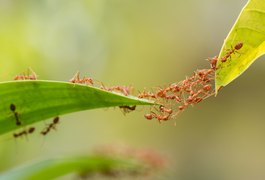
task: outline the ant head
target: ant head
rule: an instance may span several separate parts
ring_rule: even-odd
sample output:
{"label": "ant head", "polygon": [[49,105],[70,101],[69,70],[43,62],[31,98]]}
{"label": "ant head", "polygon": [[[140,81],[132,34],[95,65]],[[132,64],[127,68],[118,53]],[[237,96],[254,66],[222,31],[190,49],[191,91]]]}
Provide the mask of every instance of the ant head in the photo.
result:
{"label": "ant head", "polygon": [[11,111],[15,111],[16,110],[16,106],[14,104],[10,104],[10,109]]}

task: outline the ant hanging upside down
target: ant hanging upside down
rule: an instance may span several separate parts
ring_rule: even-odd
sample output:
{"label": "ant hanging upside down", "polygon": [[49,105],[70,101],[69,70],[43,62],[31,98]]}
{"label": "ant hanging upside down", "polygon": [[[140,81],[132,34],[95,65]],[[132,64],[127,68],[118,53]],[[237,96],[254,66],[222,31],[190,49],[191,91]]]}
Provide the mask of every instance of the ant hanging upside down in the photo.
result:
{"label": "ant hanging upside down", "polygon": [[151,113],[149,114],[145,114],[144,116],[147,120],[151,120],[155,118],[156,119],[160,122],[161,121],[165,121],[169,120],[171,114],[159,115],[151,111]]}
{"label": "ant hanging upside down", "polygon": [[132,106],[119,106],[119,108],[123,110],[124,114],[125,116],[125,114],[135,110],[136,109],[136,105]]}

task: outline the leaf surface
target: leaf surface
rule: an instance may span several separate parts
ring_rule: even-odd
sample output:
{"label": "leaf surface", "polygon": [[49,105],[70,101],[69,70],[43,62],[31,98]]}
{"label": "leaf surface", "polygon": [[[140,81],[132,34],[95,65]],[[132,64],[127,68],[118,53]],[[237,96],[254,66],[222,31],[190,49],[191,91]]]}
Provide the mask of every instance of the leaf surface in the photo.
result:
{"label": "leaf surface", "polygon": [[[153,102],[144,99],[140,99],[133,96],[125,96],[121,94],[102,90],[98,88],[85,85],[54,81],[47,81],[36,80],[32,81],[13,81],[0,83],[0,135],[16,129],[49,118],[53,118],[68,113],[91,109],[100,108],[119,106],[146,105],[152,105]],[[17,113],[19,120],[22,124],[21,126],[17,126],[15,113]],[[11,104],[15,105],[15,109],[13,112],[10,108]]]}

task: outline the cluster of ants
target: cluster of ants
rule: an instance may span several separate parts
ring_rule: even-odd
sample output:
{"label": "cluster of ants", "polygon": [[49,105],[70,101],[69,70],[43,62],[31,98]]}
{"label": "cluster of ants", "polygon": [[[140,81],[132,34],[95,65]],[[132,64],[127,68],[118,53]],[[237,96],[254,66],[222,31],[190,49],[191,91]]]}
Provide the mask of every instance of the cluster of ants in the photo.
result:
{"label": "cluster of ants", "polygon": [[[108,91],[113,91],[121,93],[127,96],[131,93],[132,87],[126,86],[116,86],[108,87],[104,86],[101,82],[100,90],[101,89]],[[74,84],[76,83],[81,84],[90,85],[94,86],[94,81],[92,78],[84,76],[83,78],[80,78],[80,72],[78,72],[68,81]],[[37,80],[37,74],[30,68],[29,68],[27,73],[23,73],[15,76],[12,80]],[[59,122],[59,117],[55,117],[51,123],[47,124],[45,128],[39,133],[43,135],[43,136],[47,135],[52,129],[56,130],[56,126]],[[29,128],[22,131],[18,133],[14,133],[12,137],[16,138],[23,136],[26,136],[35,132],[35,127],[29,127]],[[13,104],[10,105],[10,109],[14,114],[14,115],[17,127],[18,126],[22,125],[22,122],[20,121],[19,114],[16,110],[16,106]],[[118,107],[124,111],[124,113],[128,113],[136,109],[136,106],[127,106],[123,105],[125,106],[120,106]]]}
{"label": "cluster of ants", "polygon": [[[212,87],[214,82],[214,76],[217,69],[217,63],[219,59],[216,55],[215,57],[211,58],[207,58],[210,63],[210,68],[197,70],[193,74],[193,75],[177,83],[173,83],[168,86],[164,87],[159,87],[152,91],[148,91],[144,90],[142,93],[138,94],[138,98],[146,98],[154,100],[160,105],[158,110],[154,105],[149,112],[143,116],[148,120],[157,119],[159,122],[168,120],[173,119],[187,108],[201,102],[205,99],[213,95],[214,95],[214,91]],[[220,58],[220,63],[225,63],[233,54],[237,53],[243,47],[243,43],[241,41],[229,50],[227,52],[224,56]]]}
{"label": "cluster of ants", "polygon": [[[207,58],[210,63],[210,68],[197,70],[192,75],[177,83],[173,83],[165,87],[159,87],[149,91],[145,90],[143,92],[139,92],[138,98],[145,98],[154,100],[155,104],[160,105],[158,109],[156,105],[150,108],[150,112],[143,116],[148,120],[157,119],[159,122],[168,120],[173,119],[190,106],[192,106],[201,102],[205,99],[213,95],[214,95],[213,85],[215,72],[217,69],[217,62],[225,63],[233,54],[237,53],[243,47],[243,43],[239,42],[233,47],[231,47],[223,57],[219,58],[216,56],[212,58]],[[106,91],[115,92],[120,93],[126,96],[131,95],[133,88],[132,86],[114,86],[108,87],[103,85],[101,82],[99,88]],[[74,84],[81,84],[94,86],[96,84],[92,78],[85,76],[81,79],[79,71],[68,81]],[[35,72],[30,68],[27,74],[23,73],[15,76],[13,80],[37,80],[37,76]],[[55,129],[55,125],[59,123],[59,117],[55,117],[52,123],[47,125],[47,127],[40,134],[45,135],[49,133],[51,129]],[[14,104],[10,104],[10,108],[14,115],[16,121],[16,125],[20,127],[19,114],[16,112],[16,108]],[[118,107],[123,110],[124,114],[128,113],[135,110],[137,106],[131,106],[124,105]],[[24,135],[33,133],[35,130],[34,126],[29,129],[13,135],[17,137]]]}
{"label": "cluster of ants", "polygon": [[[47,126],[39,133],[45,136],[46,135],[53,129],[54,130],[56,130],[56,126],[59,122],[59,117],[55,117],[51,123],[47,124]],[[24,136],[28,136],[26,135],[31,134],[35,132],[35,127],[30,127],[18,133],[14,133],[13,136],[15,138],[21,137]],[[10,109],[14,114],[16,126],[21,126],[22,124],[22,123],[19,117],[19,113],[16,110],[16,106],[14,104],[10,104]]]}
{"label": "cluster of ants", "polygon": [[215,70],[212,68],[208,69],[204,69],[195,71],[193,75],[189,77],[186,77],[186,79],[177,83],[170,84],[169,86],[164,87],[159,87],[152,91],[144,91],[137,96],[140,98],[147,98],[155,100],[156,104],[161,104],[158,109],[154,106],[151,108],[150,113],[145,114],[144,117],[148,120],[156,119],[160,122],[165,121],[172,119],[182,112],[191,105],[197,104],[213,94],[212,85],[214,78],[214,74]]}

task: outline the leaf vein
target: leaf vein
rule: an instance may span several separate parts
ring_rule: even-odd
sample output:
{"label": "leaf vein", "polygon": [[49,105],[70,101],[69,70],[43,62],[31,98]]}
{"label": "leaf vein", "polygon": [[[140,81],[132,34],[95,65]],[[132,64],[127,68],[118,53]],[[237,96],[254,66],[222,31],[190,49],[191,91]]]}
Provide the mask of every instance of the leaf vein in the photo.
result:
{"label": "leaf vein", "polygon": [[265,11],[260,9],[247,9],[244,11],[249,12],[255,12],[263,14],[265,14]]}
{"label": "leaf vein", "polygon": [[263,31],[261,31],[257,29],[255,29],[251,27],[245,26],[239,26],[238,29],[246,29],[252,31],[254,31],[258,33],[263,34],[265,35],[265,32]]}

